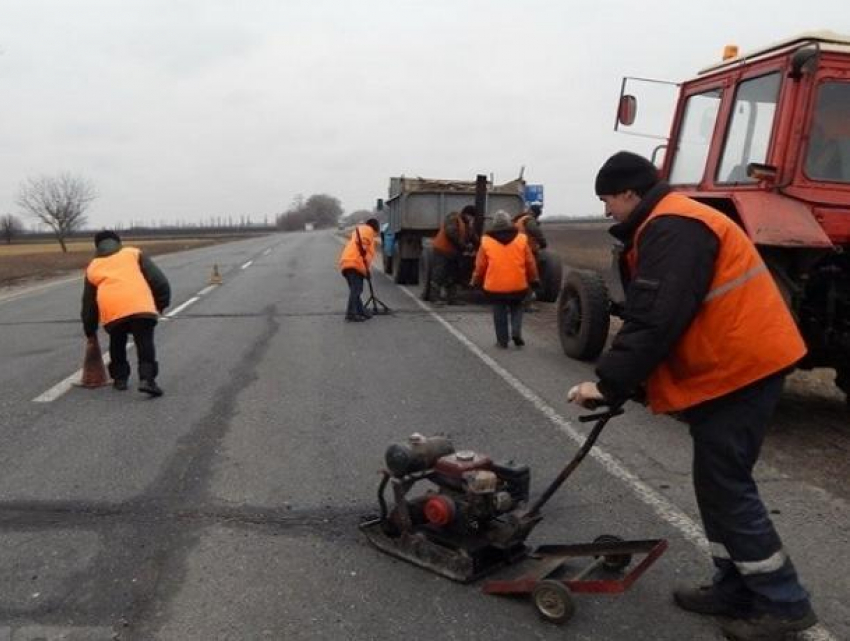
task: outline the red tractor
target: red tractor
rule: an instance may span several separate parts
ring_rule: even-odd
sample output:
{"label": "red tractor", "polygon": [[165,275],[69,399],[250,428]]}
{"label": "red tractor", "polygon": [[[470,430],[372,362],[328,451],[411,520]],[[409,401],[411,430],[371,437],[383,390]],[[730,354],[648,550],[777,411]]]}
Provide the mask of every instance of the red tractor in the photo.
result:
{"label": "red tractor", "polygon": [[[850,398],[850,166],[850,38],[826,32],[807,33],[740,56],[731,51],[722,62],[709,67],[681,85],[668,139],[655,151],[666,150],[660,174],[676,191],[711,205],[736,221],[756,244],[795,317],[808,346],[808,354],[798,365],[804,369],[823,367],[836,370],[836,385]],[[595,359],[603,348],[609,331],[609,314],[618,314],[622,301],[617,278],[587,271],[572,271],[565,280],[558,306],[559,335],[566,355],[583,360]],[[633,125],[638,107],[636,96],[627,93],[625,81],[617,115],[618,125]]]}

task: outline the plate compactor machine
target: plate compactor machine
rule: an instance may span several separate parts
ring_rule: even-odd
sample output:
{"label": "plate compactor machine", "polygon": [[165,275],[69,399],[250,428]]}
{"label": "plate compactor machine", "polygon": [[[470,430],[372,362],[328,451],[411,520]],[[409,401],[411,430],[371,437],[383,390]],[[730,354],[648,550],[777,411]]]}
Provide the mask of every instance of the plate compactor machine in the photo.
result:
{"label": "plate compactor machine", "polygon": [[[540,510],[587,455],[607,421],[622,412],[621,408],[579,418],[583,422],[596,420],[596,424],[576,455],[549,486],[529,507],[530,472],[527,466],[496,462],[486,455],[469,450],[456,450],[448,437],[412,435],[407,443],[391,444],[385,452],[386,469],[382,471],[378,491],[380,515],[366,519],[359,526],[370,542],[382,551],[459,582],[469,583],[511,565],[513,576],[486,581],[482,591],[492,594],[530,594],[541,616],[548,621],[565,622],[575,613],[571,592],[621,593],[625,591],[667,548],[666,540],[625,541],[618,537],[604,534],[590,543],[575,545],[542,545],[533,550],[525,543],[529,534],[542,518]],[[576,571],[567,567],[570,560],[580,557],[591,558],[592,562]],[[643,560],[623,575],[634,554],[645,554]],[[387,503],[386,492],[388,485],[392,492],[392,506]],[[413,492],[415,486],[426,482],[424,491]]]}

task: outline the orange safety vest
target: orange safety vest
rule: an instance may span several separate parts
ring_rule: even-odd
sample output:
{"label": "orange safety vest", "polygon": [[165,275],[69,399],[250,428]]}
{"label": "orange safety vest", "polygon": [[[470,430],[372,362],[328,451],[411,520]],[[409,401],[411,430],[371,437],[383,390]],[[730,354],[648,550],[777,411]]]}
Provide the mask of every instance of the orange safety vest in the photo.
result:
{"label": "orange safety vest", "polygon": [[806,352],[805,344],[787,307],[768,269],[750,240],[739,226],[719,211],[679,194],[667,194],[655,207],[636,232],[635,241],[626,256],[627,269],[634,276],[638,259],[637,241],[647,224],[658,216],[672,215],[695,219],[707,225],[719,240],[719,250],[710,287],[700,309],[669,355],[652,373],[647,382],[647,396],[650,407],[656,413],[679,411],[722,396],[794,365]]}
{"label": "orange safety vest", "polygon": [[[351,235],[349,240],[343,249],[339,259],[339,265],[340,271],[348,269],[354,269],[365,277],[368,273],[369,267],[374,256],[375,252],[375,230],[369,225],[362,224],[357,226],[355,230]],[[365,260],[358,247],[358,229],[360,237],[360,246],[365,254]]]}
{"label": "orange safety vest", "polygon": [[[460,250],[450,241],[445,231],[445,221],[443,221],[438,232],[434,237],[432,241],[432,246],[435,250],[445,254],[454,255]],[[460,238],[464,240],[468,238],[468,232],[467,225],[462,215],[457,214],[457,219]]]}
{"label": "orange safety vest", "polygon": [[94,258],[87,267],[86,278],[95,287],[100,322],[103,326],[131,315],[146,314],[158,315],[152,292],[140,269],[140,249],[125,247],[108,256]]}
{"label": "orange safety vest", "polygon": [[524,291],[529,288],[530,282],[538,280],[537,267],[530,249],[527,237],[523,234],[517,234],[515,238],[507,244],[503,244],[488,235],[483,237],[476,258],[475,271],[473,277],[474,282],[483,282],[483,289],[490,293],[512,293]]}

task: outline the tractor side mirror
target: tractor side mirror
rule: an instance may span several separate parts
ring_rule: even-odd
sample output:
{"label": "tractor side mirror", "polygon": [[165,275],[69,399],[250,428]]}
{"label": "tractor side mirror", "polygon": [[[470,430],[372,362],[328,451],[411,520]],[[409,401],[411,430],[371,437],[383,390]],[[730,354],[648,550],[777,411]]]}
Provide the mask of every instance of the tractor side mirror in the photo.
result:
{"label": "tractor side mirror", "polygon": [[633,95],[625,94],[620,97],[617,114],[617,119],[619,123],[625,126],[630,126],[634,124],[637,113],[637,98]]}
{"label": "tractor side mirror", "polygon": [[765,180],[770,181],[776,181],[778,174],[778,169],[776,166],[760,163],[749,163],[747,166],[747,176],[759,181]]}

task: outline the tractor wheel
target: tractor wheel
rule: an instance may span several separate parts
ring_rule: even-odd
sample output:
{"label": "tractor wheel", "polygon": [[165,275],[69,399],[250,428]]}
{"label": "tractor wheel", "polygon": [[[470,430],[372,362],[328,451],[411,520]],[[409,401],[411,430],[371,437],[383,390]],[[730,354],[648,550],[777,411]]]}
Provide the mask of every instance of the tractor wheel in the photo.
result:
{"label": "tractor wheel", "polygon": [[550,303],[556,301],[561,290],[562,280],[562,263],[559,256],[555,253],[549,250],[540,250],[537,257],[540,282],[540,286],[537,292],[537,299],[542,302]]}
{"label": "tractor wheel", "polygon": [[[629,565],[632,559],[632,555],[628,554],[612,554],[603,556],[603,568],[613,571],[620,571]],[[621,537],[614,535],[602,535],[593,540],[594,543],[619,543],[624,541]]]}
{"label": "tractor wheel", "polygon": [[607,339],[610,323],[608,294],[604,281],[596,272],[572,270],[567,276],[558,301],[558,330],[563,351],[567,356],[580,360],[593,360],[601,353]]}
{"label": "tractor wheel", "polygon": [[425,246],[419,260],[419,274],[420,298],[424,301],[431,301],[433,298],[433,262],[434,264],[433,249],[429,246]]}
{"label": "tractor wheel", "polygon": [[562,582],[554,580],[544,580],[537,583],[532,592],[532,600],[541,617],[546,620],[555,623],[563,623],[572,618],[575,612],[575,606],[574,601],[568,589]]}

